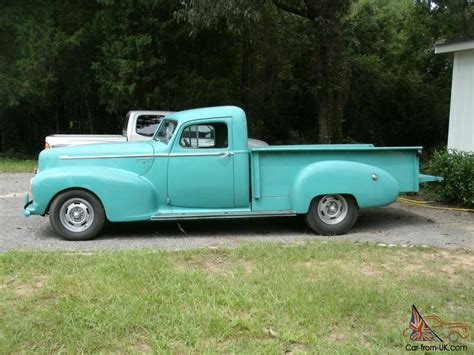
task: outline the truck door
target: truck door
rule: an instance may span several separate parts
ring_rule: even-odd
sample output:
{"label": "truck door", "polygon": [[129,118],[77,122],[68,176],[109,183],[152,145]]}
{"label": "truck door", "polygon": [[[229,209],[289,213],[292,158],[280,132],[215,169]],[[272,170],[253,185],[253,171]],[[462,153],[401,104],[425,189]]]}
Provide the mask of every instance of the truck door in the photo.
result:
{"label": "truck door", "polygon": [[183,126],[180,130],[169,157],[168,176],[168,193],[169,203],[173,206],[196,208],[234,208],[234,165],[230,130],[231,126],[231,119],[221,119],[193,122]]}

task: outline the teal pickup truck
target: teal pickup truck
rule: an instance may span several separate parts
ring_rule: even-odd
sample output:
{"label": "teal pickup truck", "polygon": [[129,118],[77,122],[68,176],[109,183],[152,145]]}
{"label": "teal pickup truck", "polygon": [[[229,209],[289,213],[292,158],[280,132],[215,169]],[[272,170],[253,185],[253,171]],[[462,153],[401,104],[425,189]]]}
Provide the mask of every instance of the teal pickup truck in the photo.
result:
{"label": "teal pickup truck", "polygon": [[212,218],[266,217],[304,215],[309,228],[317,233],[327,235],[343,234],[349,231],[356,221],[360,209],[387,205],[395,202],[400,193],[418,191],[420,182],[436,181],[442,178],[419,174],[419,155],[422,147],[375,147],[369,144],[266,146],[251,147],[248,142],[246,115],[241,108],[230,106],[186,110],[169,114],[161,122],[152,140],[146,141],[87,145],[44,150],[39,157],[39,170],[32,180],[32,201],[27,193],[24,198],[24,216],[49,214],[51,225],[64,238],[70,240],[84,240],[93,238],[99,234],[106,220],[113,222],[153,220],[157,221]]}

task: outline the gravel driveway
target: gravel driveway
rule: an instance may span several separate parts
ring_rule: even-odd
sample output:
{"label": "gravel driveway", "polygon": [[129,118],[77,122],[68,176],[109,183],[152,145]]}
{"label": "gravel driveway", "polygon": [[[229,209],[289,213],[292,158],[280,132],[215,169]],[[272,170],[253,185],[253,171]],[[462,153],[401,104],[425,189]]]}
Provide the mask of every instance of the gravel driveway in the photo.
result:
{"label": "gravel driveway", "polygon": [[219,245],[236,245],[242,242],[258,241],[275,242],[290,242],[310,240],[349,240],[355,242],[371,242],[389,245],[423,245],[446,248],[455,248],[472,250],[474,245],[474,214],[466,212],[443,211],[396,203],[392,206],[364,211],[350,234],[334,237],[324,237],[313,235],[308,232],[302,219],[297,217],[287,218],[244,219],[191,221],[171,222],[116,223],[108,225],[102,234],[95,240],[83,242],[66,242],[56,235],[50,226],[48,218],[33,216],[27,219],[22,216],[22,194],[29,190],[29,183],[32,173],[0,173],[0,251],[13,250],[107,250],[141,248],[165,248],[170,249],[189,248]]}

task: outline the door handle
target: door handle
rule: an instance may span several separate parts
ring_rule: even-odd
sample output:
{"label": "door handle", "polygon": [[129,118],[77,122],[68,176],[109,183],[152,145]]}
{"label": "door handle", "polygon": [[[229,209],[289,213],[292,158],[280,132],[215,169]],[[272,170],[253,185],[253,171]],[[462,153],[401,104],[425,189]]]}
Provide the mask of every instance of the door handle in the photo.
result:
{"label": "door handle", "polygon": [[233,155],[233,152],[220,152],[219,154],[220,158],[228,157],[229,156]]}

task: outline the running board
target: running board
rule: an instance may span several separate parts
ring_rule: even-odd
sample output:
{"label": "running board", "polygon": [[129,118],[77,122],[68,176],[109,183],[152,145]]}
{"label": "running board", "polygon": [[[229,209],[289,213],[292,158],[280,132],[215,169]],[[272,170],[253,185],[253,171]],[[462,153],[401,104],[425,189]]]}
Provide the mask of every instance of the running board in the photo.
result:
{"label": "running board", "polygon": [[232,218],[250,218],[279,217],[283,217],[296,216],[296,213],[290,210],[278,210],[276,211],[270,211],[248,212],[222,212],[200,213],[183,213],[169,214],[171,213],[163,214],[159,214],[151,217],[151,220],[184,220],[207,219]]}

